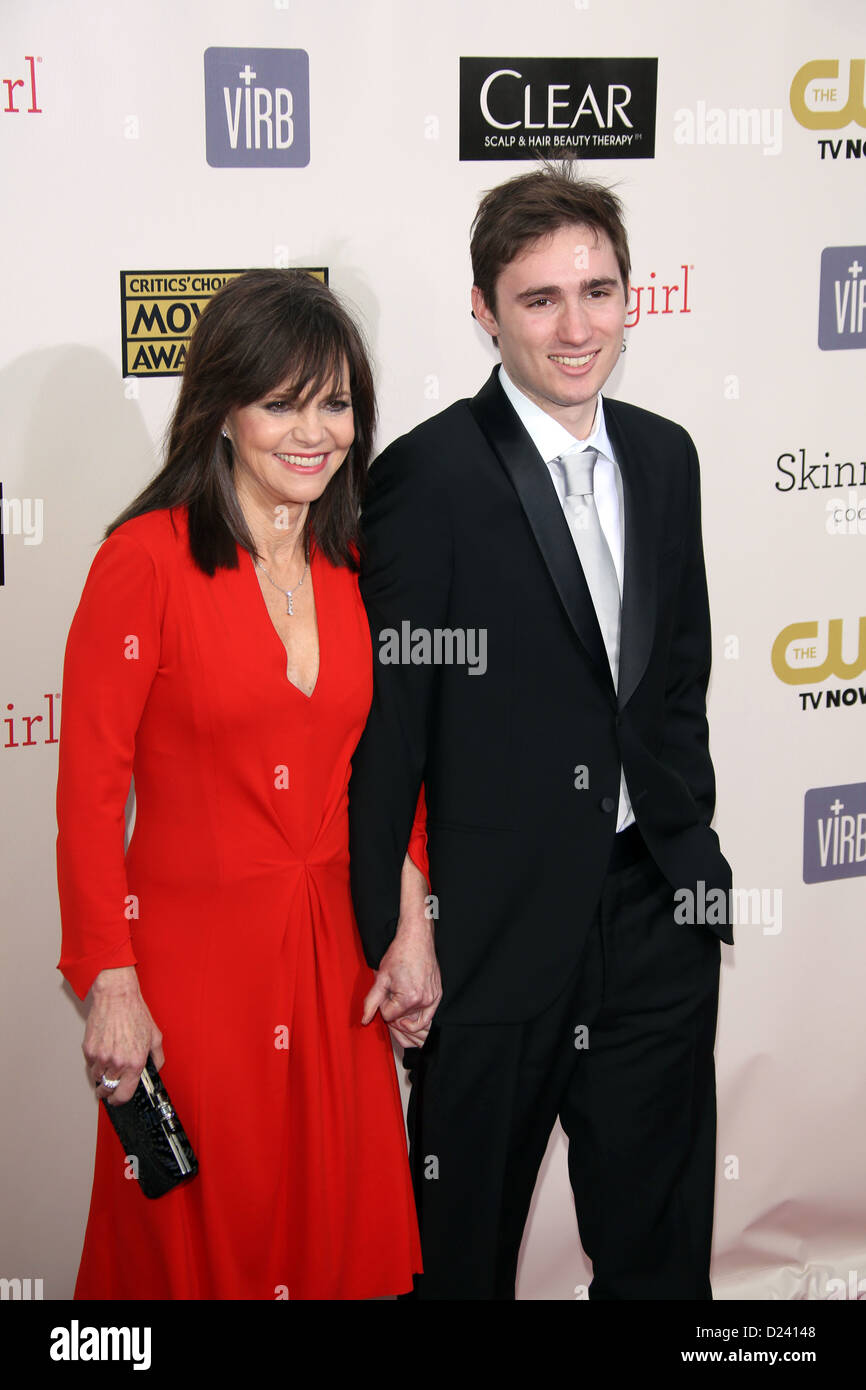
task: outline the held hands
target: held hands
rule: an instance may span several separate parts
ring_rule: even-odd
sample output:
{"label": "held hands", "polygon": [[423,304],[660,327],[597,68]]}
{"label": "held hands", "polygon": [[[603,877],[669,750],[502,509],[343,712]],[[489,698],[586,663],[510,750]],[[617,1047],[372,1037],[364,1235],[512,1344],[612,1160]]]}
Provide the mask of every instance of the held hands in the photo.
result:
{"label": "held hands", "polygon": [[[91,1005],[87,1020],[83,1049],[98,1098],[108,1098],[109,1103],[119,1105],[129,1100],[134,1092],[147,1060],[148,1053],[152,1053],[157,1069],[161,1069],[164,1063],[162,1036],[141,996],[135,967],[129,966],[101,971],[91,987]],[[117,1087],[107,1087],[99,1082],[103,1075],[109,1080],[120,1079]]]}
{"label": "held hands", "polygon": [[369,1024],[378,1009],[397,1041],[405,1047],[421,1047],[427,1038],[434,1015],[442,996],[441,979],[433,941],[433,923],[425,914],[427,883],[422,873],[407,856],[402,871],[400,915],[396,934],[377,971],[375,982],[365,999],[362,1023]]}

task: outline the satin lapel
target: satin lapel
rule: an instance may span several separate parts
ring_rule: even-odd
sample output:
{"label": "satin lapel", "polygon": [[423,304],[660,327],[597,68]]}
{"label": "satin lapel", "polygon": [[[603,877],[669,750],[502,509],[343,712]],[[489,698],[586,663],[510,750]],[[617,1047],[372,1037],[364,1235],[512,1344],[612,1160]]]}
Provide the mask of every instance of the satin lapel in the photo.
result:
{"label": "satin lapel", "polygon": [[618,704],[621,709],[633,694],[646,668],[654,639],[657,609],[657,565],[658,521],[654,504],[653,480],[647,464],[645,446],[622,430],[614,401],[606,400],[604,405],[606,426],[617,456],[623,484],[624,504],[624,565]]}
{"label": "satin lapel", "polygon": [[549,473],[498,382],[498,368],[493,373],[479,393],[468,403],[471,412],[512,482],[568,617],[578,637],[596,665],[600,680],[614,693],[609,663],[589,590],[575,552],[574,543]]}

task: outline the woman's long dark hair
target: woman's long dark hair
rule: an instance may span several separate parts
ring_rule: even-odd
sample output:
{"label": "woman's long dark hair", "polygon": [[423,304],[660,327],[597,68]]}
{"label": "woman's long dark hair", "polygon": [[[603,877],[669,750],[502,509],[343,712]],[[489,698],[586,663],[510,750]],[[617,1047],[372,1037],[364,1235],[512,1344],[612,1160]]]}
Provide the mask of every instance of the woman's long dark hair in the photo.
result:
{"label": "woman's long dark hair", "polygon": [[361,332],[334,294],[320,281],[304,271],[261,269],[248,271],[224,285],[208,303],[193,332],[179,395],[169,433],[165,466],[107,530],[106,535],[131,518],[162,508],[188,506],[190,547],[195,564],[211,577],[219,567],[237,568],[237,544],[255,556],[255,546],[234,489],[232,446],[221,432],[229,410],[259,401],[287,381],[292,385],[286,403],[302,406],[333,382],[340,386],[344,358],[348,363],[355,436],[348,455],[320,498],[310,504],[305,534],[331,563],[355,570],[358,521],[375,430],[376,408],[371,366]]}

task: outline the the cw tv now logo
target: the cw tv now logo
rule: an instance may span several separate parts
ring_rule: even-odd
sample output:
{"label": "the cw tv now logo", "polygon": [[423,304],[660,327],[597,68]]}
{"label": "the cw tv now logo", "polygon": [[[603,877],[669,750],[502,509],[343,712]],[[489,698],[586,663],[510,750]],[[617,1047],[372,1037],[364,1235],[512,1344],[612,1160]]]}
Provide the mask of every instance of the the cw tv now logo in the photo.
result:
{"label": "the cw tv now logo", "polygon": [[211,48],[204,54],[207,162],[213,167],[304,167],[310,163],[309,55],[301,49]]}

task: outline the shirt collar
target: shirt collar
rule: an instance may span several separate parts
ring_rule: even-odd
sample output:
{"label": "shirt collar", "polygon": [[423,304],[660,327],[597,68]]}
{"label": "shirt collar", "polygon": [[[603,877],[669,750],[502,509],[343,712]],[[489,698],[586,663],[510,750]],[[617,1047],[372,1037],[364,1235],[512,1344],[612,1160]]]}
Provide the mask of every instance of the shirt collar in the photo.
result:
{"label": "shirt collar", "polygon": [[499,366],[499,382],[542,458],[547,463],[571,448],[594,448],[602,455],[615,462],[615,455],[606,429],[602,395],[598,395],[596,413],[592,431],[586,440],[578,441],[567,429],[530,399],[512,382],[503,365]]}

